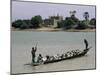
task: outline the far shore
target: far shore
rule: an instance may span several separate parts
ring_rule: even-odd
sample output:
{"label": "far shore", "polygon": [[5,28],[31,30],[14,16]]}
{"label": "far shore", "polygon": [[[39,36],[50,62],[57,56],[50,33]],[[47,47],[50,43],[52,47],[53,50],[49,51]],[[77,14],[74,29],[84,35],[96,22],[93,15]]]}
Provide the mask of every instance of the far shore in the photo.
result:
{"label": "far shore", "polygon": [[64,30],[61,28],[54,28],[42,27],[43,28],[31,29],[17,29],[13,28],[10,30],[15,31],[34,31],[39,32],[37,31],[42,32],[42,31],[45,32],[54,32],[59,31],[72,32],[95,32],[97,30],[95,29],[68,29]]}

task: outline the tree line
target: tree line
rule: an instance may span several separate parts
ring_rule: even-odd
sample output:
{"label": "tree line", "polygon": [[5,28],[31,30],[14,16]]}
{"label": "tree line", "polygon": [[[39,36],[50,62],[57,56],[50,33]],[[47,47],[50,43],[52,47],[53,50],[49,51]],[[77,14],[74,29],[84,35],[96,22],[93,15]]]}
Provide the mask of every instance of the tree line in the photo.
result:
{"label": "tree line", "polygon": [[[78,29],[82,29],[91,28],[95,28],[96,26],[96,19],[95,18],[91,18],[89,21],[89,13],[88,12],[84,12],[83,16],[84,18],[84,20],[80,20],[75,16],[76,12],[77,11],[70,11],[70,17],[66,17],[65,20],[62,20],[57,23],[57,27],[56,28],[72,29],[70,28]],[[30,19],[26,19],[22,20],[20,19],[16,20],[13,22],[12,23],[12,27],[22,29],[31,29],[35,28],[33,29],[39,28],[43,26],[42,24],[44,20],[42,18],[40,15],[37,15],[35,16]]]}
{"label": "tree line", "polygon": [[23,20],[19,19],[14,21],[13,23],[12,21],[12,27],[16,28],[25,29],[35,28],[39,28],[41,26],[39,24],[43,23],[41,22],[43,21],[41,16],[39,15],[32,17],[31,20],[27,19],[28,20]]}
{"label": "tree line", "polygon": [[66,29],[73,29],[71,28],[78,29],[82,29],[91,28],[95,28],[96,26],[96,20],[97,19],[93,18],[89,20],[89,13],[88,12],[84,12],[83,16],[84,18],[84,20],[80,20],[75,16],[76,12],[77,11],[71,11],[70,14],[71,14],[70,17],[66,17],[65,20],[64,20],[60,22],[58,22],[58,28],[61,28],[62,27]]}

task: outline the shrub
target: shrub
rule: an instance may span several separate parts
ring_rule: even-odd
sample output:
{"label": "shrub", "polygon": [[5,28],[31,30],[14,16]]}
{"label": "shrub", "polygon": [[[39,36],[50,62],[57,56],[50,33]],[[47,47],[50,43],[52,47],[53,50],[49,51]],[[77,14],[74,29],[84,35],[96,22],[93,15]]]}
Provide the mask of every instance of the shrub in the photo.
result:
{"label": "shrub", "polygon": [[88,27],[85,22],[86,21],[80,21],[77,27],[75,28],[78,29],[84,29],[88,28]]}
{"label": "shrub", "polygon": [[12,23],[12,27],[16,28],[20,28],[20,27],[23,23],[23,21],[21,20],[17,20]]}
{"label": "shrub", "polygon": [[38,24],[42,23],[42,17],[39,15],[36,16],[32,17],[31,22],[31,23],[33,26],[33,28],[37,28],[41,26]]}
{"label": "shrub", "polygon": [[93,17],[90,21],[90,25],[96,25],[96,19],[94,18]]}

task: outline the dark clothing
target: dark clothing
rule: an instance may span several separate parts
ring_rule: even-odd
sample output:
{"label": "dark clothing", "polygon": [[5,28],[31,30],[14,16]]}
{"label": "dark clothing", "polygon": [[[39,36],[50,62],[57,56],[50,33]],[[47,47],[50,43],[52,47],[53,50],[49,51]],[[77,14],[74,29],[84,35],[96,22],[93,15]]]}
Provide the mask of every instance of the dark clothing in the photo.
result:
{"label": "dark clothing", "polygon": [[35,52],[37,51],[33,50],[30,52],[32,53],[32,57],[35,57]]}
{"label": "dark clothing", "polygon": [[35,57],[32,57],[32,63],[35,63]]}
{"label": "dark clothing", "polygon": [[88,47],[88,42],[85,38],[84,41],[84,42],[86,46],[86,50]]}
{"label": "dark clothing", "polygon": [[35,47],[36,48],[33,47],[31,52],[32,56],[32,61],[34,64],[35,60],[35,56],[37,55],[35,55],[37,48]]}

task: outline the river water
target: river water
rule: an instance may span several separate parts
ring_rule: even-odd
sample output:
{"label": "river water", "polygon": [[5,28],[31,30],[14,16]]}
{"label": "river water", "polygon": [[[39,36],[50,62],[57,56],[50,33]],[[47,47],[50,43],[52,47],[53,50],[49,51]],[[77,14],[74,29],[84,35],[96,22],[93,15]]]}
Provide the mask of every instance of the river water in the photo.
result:
{"label": "river water", "polygon": [[[12,61],[11,64],[12,72],[13,74],[20,73],[25,73],[40,72],[57,71],[69,70],[73,70],[90,69],[94,69],[95,67],[95,32],[40,32],[24,31],[12,31],[11,40],[12,44],[11,51],[11,56]],[[89,46],[93,46],[92,47],[88,53],[85,56],[73,59],[67,60],[62,61],[60,62],[49,64],[37,66],[23,65],[26,64],[31,63],[31,49],[37,42],[38,51],[37,49],[36,56],[40,53],[44,56],[48,55],[52,55],[61,54],[71,50],[79,49],[82,50],[85,48],[84,42],[84,38],[88,40],[89,44]]]}

